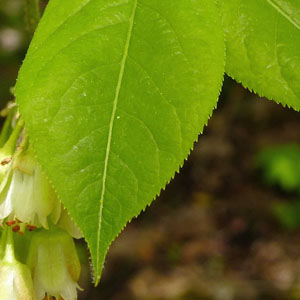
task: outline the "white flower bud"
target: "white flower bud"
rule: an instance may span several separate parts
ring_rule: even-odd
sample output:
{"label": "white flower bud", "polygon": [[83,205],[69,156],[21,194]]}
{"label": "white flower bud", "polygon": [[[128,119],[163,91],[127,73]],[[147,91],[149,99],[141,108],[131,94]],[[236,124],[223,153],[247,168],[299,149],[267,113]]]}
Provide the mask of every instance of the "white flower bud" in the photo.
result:
{"label": "white flower bud", "polygon": [[77,288],[79,288],[77,282],[80,275],[80,264],[74,242],[71,236],[67,234],[64,230],[54,228],[47,231],[42,229],[33,233],[27,263],[31,270],[34,283],[34,287],[37,300],[43,299],[46,295],[56,297],[57,300],[61,297],[65,300],[73,300],[77,299]]}
{"label": "white flower bud", "polygon": [[14,253],[12,233],[10,229],[6,229],[3,234],[1,243],[3,247],[3,240],[6,242],[5,247],[4,256],[0,262],[0,300],[35,300],[35,295],[31,276],[29,268],[25,265],[19,262],[15,258]]}

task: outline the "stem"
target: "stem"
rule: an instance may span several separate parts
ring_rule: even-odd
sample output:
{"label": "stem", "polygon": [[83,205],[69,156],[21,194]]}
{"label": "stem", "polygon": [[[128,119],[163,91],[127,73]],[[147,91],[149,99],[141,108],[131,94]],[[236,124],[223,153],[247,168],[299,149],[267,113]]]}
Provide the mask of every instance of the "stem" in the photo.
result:
{"label": "stem", "polygon": [[3,228],[2,234],[0,242],[0,260],[2,260],[4,256],[6,247],[7,233],[7,229],[5,228]]}
{"label": "stem", "polygon": [[7,151],[7,154],[10,155],[14,153],[17,142],[20,134],[24,126],[24,121],[20,118],[17,123],[14,129],[4,147],[5,151]]}
{"label": "stem", "polygon": [[25,2],[25,20],[27,24],[27,28],[30,34],[33,35],[38,24],[40,19],[41,14],[40,13],[39,0],[24,0]]}
{"label": "stem", "polygon": [[14,246],[13,233],[11,228],[9,227],[8,226],[5,230],[7,231],[6,248],[5,250],[4,261],[11,263],[15,261]]}
{"label": "stem", "polygon": [[2,129],[1,131],[0,138],[0,147],[1,147],[5,144],[8,139],[10,135],[12,130],[11,126],[12,120],[16,111],[16,107],[11,107],[13,108],[6,108],[9,110]]}

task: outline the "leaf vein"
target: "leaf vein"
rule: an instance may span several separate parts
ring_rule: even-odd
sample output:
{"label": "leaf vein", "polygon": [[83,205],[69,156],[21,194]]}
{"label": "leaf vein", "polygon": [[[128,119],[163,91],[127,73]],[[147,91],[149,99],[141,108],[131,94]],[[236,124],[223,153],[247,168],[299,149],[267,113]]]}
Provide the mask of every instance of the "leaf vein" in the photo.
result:
{"label": "leaf vein", "polygon": [[295,21],[278,5],[272,0],[266,0],[271,6],[277,10],[277,12],[287,19],[287,20],[299,30],[300,30],[300,24],[299,24]]}
{"label": "leaf vein", "polygon": [[173,32],[179,47],[181,51],[182,55],[184,58],[187,64],[189,65],[190,69],[194,71],[194,68],[191,63],[184,51],[183,48],[182,44],[179,38],[179,36],[173,25],[162,13],[150,6],[144,3],[140,6],[142,6],[152,11],[158,15],[161,19],[165,21],[168,26],[169,24],[169,26]]}
{"label": "leaf vein", "polygon": [[[124,113],[130,117],[141,123],[145,130],[148,132],[152,139],[156,147],[156,151],[159,158],[159,152],[160,150],[156,139],[150,128],[145,122],[145,121],[138,117],[127,112],[123,110],[122,109],[123,113]],[[158,172],[158,177],[161,177],[159,176],[160,172],[160,163],[157,174]]]}
{"label": "leaf vein", "polygon": [[279,20],[277,16],[275,26],[275,36],[274,40],[275,44],[275,58],[277,62],[278,68],[279,66],[279,70],[281,77],[286,84],[287,89],[288,89],[297,97],[295,98],[299,98],[299,97],[296,93],[292,87],[289,82],[290,81],[286,79],[282,71],[282,67],[280,62],[278,58],[278,26]]}
{"label": "leaf vein", "polygon": [[[93,0],[87,0],[87,2],[82,4],[74,13],[69,16],[52,32],[51,32],[45,40],[45,42],[40,45],[39,46],[36,50],[31,53],[32,56],[34,54],[43,47],[45,46],[46,42],[47,41],[59,31],[68,21],[77,15],[87,6],[93,2]],[[104,8],[98,11],[100,12],[97,13],[103,12],[107,9],[111,8],[112,7],[116,7],[124,5],[125,4],[121,3],[118,5],[114,5],[104,6]]]}
{"label": "leaf vein", "polygon": [[178,124],[180,128],[179,133],[180,131],[180,140],[179,142],[181,147],[181,151],[180,156],[182,153],[182,140],[183,142],[182,135],[182,124],[181,122],[175,106],[164,94],[161,89],[158,85],[154,80],[152,76],[150,76],[149,72],[139,63],[132,57],[129,54],[129,60],[130,58],[132,62],[140,68],[150,81],[154,87],[157,91],[161,98],[171,107]]}
{"label": "leaf vein", "polygon": [[[118,80],[116,88],[115,96],[113,104],[112,116],[111,117],[109,129],[107,145],[105,157],[104,168],[102,180],[102,187],[100,201],[99,219],[97,237],[97,246],[96,267],[96,273],[98,272],[100,265],[99,266],[100,252],[100,244],[102,223],[103,205],[105,192],[107,173],[108,164],[111,144],[112,137],[112,133],[116,112],[118,101],[125,69],[125,65],[127,61],[127,58],[133,29],[134,21],[135,16],[138,3],[138,0],[134,0],[132,13],[131,17],[129,21],[129,26],[127,35],[127,39],[125,43],[123,58],[122,58],[120,71]],[[96,278],[96,284],[99,280],[99,278]]]}

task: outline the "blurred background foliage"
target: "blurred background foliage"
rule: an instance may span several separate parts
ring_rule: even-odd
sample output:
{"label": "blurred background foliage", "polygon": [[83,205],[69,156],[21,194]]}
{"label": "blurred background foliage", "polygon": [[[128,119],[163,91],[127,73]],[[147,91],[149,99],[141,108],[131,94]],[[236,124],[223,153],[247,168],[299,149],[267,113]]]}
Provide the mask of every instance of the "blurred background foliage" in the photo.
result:
{"label": "blurred background foliage", "polygon": [[[122,300],[254,300],[300,300],[300,117],[298,113],[252,94],[226,77],[218,108],[181,171],[156,201],[137,219],[132,221],[112,246],[107,259],[102,280],[98,288],[92,288],[88,252],[83,242],[77,242],[82,264],[81,286],[85,289],[80,294],[80,299],[93,300],[101,299]],[[13,99],[12,92],[19,68],[25,55],[30,39],[25,27],[23,0],[0,0],[0,108],[4,107],[9,100]],[[47,1],[42,1],[41,6],[45,7]]]}
{"label": "blurred background foliage", "polygon": [[287,202],[280,202],[272,204],[272,210],[275,216],[281,224],[284,227],[291,230],[298,228],[300,225],[300,144],[285,144],[283,145],[269,147],[259,152],[257,156],[257,163],[261,170],[263,178],[266,184],[279,187],[284,192],[289,193],[294,199]]}

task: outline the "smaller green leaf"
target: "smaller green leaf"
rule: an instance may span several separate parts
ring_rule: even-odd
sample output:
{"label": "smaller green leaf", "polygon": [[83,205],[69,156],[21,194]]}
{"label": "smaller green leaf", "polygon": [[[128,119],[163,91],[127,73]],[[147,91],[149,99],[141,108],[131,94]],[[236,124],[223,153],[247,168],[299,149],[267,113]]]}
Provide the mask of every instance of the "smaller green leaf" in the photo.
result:
{"label": "smaller green leaf", "polygon": [[249,1],[241,0],[218,0],[222,17],[226,40],[226,60],[226,71],[228,75],[240,82],[246,87],[256,92],[260,95],[298,110],[300,109],[300,0],[253,0]]}

